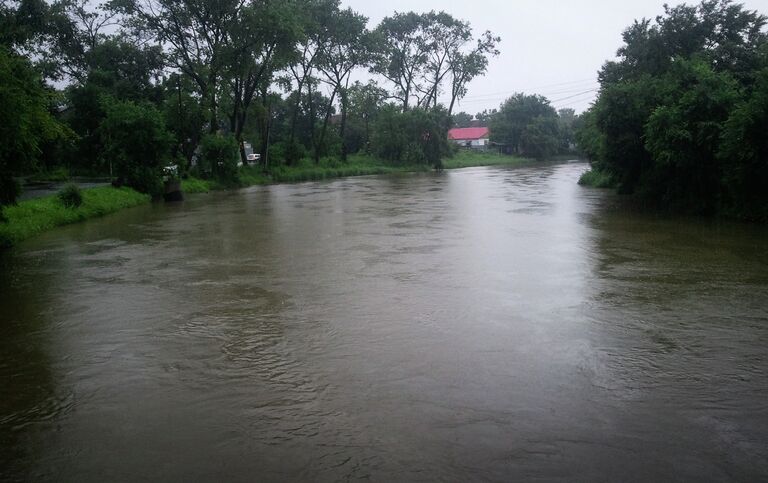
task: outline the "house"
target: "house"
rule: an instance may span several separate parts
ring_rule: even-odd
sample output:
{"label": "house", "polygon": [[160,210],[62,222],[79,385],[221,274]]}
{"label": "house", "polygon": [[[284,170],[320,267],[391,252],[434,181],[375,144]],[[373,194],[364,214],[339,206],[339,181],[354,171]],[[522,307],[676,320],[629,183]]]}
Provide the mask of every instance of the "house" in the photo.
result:
{"label": "house", "polygon": [[489,137],[489,129],[486,127],[472,127],[468,128],[455,128],[448,131],[448,140],[455,143],[460,146],[475,149],[486,149],[490,146]]}

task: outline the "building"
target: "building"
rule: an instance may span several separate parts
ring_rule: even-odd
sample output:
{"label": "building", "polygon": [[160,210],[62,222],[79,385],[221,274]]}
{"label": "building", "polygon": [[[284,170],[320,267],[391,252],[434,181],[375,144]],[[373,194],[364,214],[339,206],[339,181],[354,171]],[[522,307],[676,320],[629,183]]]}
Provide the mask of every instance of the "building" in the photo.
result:
{"label": "building", "polygon": [[486,127],[471,127],[469,128],[455,128],[448,131],[448,140],[460,146],[473,149],[488,149],[490,145],[489,138],[489,129]]}

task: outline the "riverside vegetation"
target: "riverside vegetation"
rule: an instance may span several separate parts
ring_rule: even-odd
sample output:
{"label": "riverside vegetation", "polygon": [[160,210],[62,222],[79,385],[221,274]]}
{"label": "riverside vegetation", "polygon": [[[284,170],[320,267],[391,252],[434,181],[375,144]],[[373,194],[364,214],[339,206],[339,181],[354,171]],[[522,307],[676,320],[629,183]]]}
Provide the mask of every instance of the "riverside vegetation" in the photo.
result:
{"label": "riverside vegetation", "polygon": [[[129,188],[102,187],[80,190],[75,185],[68,185],[57,195],[19,202],[4,209],[5,220],[0,225],[0,247],[8,247],[54,227],[104,215],[149,202],[151,197]],[[321,180],[349,176],[417,172],[430,170],[426,166],[417,164],[394,166],[369,156],[354,155],[344,164],[332,158],[322,159],[318,165],[307,159],[291,167],[282,166],[266,173],[260,168],[248,166],[239,168],[235,178],[227,182],[219,180],[190,177],[182,181],[183,190],[188,193],[205,193],[215,190],[246,186]],[[501,155],[494,153],[462,151],[443,162],[445,170],[474,166],[514,166],[532,163],[530,159]]]}
{"label": "riverside vegetation", "polygon": [[24,201],[11,206],[5,207],[3,213],[6,219],[0,226],[0,247],[7,247],[25,239],[57,226],[76,222],[98,216],[102,216],[126,208],[139,205],[149,201],[149,195],[143,194],[129,188],[100,187],[82,190],[79,194],[81,201],[79,205],[73,205],[58,196],[52,196]]}
{"label": "riverside vegetation", "polygon": [[[476,36],[469,24],[444,12],[396,13],[369,29],[367,18],[333,0],[245,0],[182,0],[182,9],[172,0],[120,0],[97,5],[85,0],[9,0],[0,6],[0,137],[0,206],[13,204],[20,191],[15,178],[65,172],[82,175],[107,175],[140,192],[156,195],[161,189],[161,175],[174,165],[172,172],[227,186],[269,180],[307,179],[376,170],[348,157],[357,153],[368,155],[395,169],[406,166],[440,167],[443,158],[450,155],[446,134],[456,102],[464,97],[471,79],[483,75],[500,39],[487,31]],[[350,76],[354,70],[368,70],[386,84],[351,82]],[[260,156],[260,169],[238,170],[238,161],[245,162],[251,145]],[[437,101],[446,92],[451,100],[445,106]],[[300,166],[309,158],[315,167]]]}
{"label": "riverside vegetation", "polygon": [[[183,0],[181,10],[175,0],[119,0],[98,5],[85,0],[7,0],[0,5],[0,222],[5,233],[15,232],[19,222],[13,209],[19,194],[18,177],[67,179],[70,174],[107,176],[150,197],[162,190],[162,174],[172,166],[188,192],[279,182],[295,182],[341,176],[519,162],[518,158],[464,153],[456,157],[446,135],[450,126],[487,126],[498,150],[524,158],[541,159],[578,150],[592,160],[592,170],[581,178],[583,185],[612,186],[662,208],[759,220],[768,220],[768,136],[768,47],[765,17],[729,0],[706,0],[695,6],[665,7],[665,14],[654,21],[640,20],[626,30],[618,60],[607,62],[599,73],[600,89],[594,106],[581,116],[572,109],[555,109],[546,97],[517,92],[495,109],[473,115],[454,111],[472,79],[484,75],[501,39],[487,31],[477,35],[468,23],[443,12],[395,13],[369,29],[367,18],[333,0],[239,1]],[[248,155],[248,142],[261,157],[258,166],[237,167]],[[90,214],[87,198],[82,207],[69,208],[80,215],[51,216],[63,222]],[[378,81],[350,82],[352,71],[369,71]],[[6,240],[19,240],[23,235],[6,235]]]}
{"label": "riverside vegetation", "polygon": [[766,17],[731,1],[707,0],[695,6],[665,6],[664,14],[654,20],[638,20],[623,33],[624,45],[618,50],[618,60],[607,62],[599,73],[600,87],[598,99],[589,111],[583,115],[581,125],[576,135],[581,148],[592,161],[592,170],[581,179],[584,184],[618,187],[619,192],[633,195],[651,206],[702,215],[718,214],[750,220],[768,221],[768,37],[765,31]]}

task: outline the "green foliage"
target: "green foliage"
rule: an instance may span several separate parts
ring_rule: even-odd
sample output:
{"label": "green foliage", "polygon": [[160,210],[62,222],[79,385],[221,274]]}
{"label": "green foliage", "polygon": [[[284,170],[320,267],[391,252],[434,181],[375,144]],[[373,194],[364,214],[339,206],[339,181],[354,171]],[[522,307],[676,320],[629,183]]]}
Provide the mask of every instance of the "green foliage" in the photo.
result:
{"label": "green foliage", "polygon": [[84,85],[70,87],[65,92],[67,104],[69,108],[61,118],[77,135],[76,146],[68,162],[75,170],[105,173],[109,173],[109,165],[103,166],[102,148],[99,127],[106,117],[105,104],[102,100],[103,91],[94,84],[88,83]]}
{"label": "green foliage", "polygon": [[724,204],[731,215],[753,220],[768,221],[768,136],[766,132],[768,124],[768,69],[762,69],[757,76],[757,83],[752,91],[732,112],[724,127],[718,155],[723,171],[723,192]]}
{"label": "green foliage", "polygon": [[165,84],[167,98],[162,107],[166,125],[176,138],[172,149],[174,158],[182,158],[186,161],[182,164],[186,172],[197,147],[202,137],[205,121],[205,112],[196,98],[191,95],[194,90],[194,86],[189,80],[177,75],[172,75]]}
{"label": "green foliage", "polygon": [[575,110],[571,108],[558,109],[558,120],[559,142],[558,151],[563,154],[572,152],[573,150],[572,146],[575,144],[575,130],[578,120]]}
{"label": "green foliage", "polygon": [[464,128],[471,127],[472,125],[473,116],[465,112],[460,112],[452,115],[452,127],[459,128]]}
{"label": "green foliage", "polygon": [[546,98],[536,95],[527,95],[519,93],[508,99],[492,117],[490,123],[491,141],[506,145],[511,152],[527,157],[541,159],[556,154],[561,143],[559,135],[559,119],[557,113]]}
{"label": "green foliage", "polygon": [[204,174],[225,183],[237,183],[238,171],[237,167],[240,157],[238,144],[234,137],[217,134],[210,134],[203,137],[200,146],[200,164],[203,170]]}
{"label": "green foliage", "polygon": [[615,183],[610,174],[598,169],[592,168],[581,175],[578,181],[578,185],[600,188],[610,188],[615,187]]}
{"label": "green foliage", "polygon": [[474,150],[461,150],[454,155],[443,160],[443,167],[446,169],[451,169],[481,166],[516,166],[528,164],[532,160],[524,158],[496,153],[497,152],[486,152]]}
{"label": "green foliage", "polygon": [[64,206],[56,196],[35,199],[20,202],[14,206],[6,206],[2,212],[7,221],[0,224],[0,247],[13,245],[23,240],[60,225],[68,224],[103,215],[148,202],[150,197],[128,188],[103,187],[83,190],[82,195],[83,201],[79,207],[69,208]]}
{"label": "green foliage", "polygon": [[428,111],[418,109],[401,112],[393,106],[388,106],[382,110],[374,126],[374,131],[372,137],[372,150],[375,155],[385,160],[402,164],[425,164],[441,168],[442,158],[450,152],[445,128],[447,124],[444,112],[438,110]]}
{"label": "green foliage", "polygon": [[38,163],[44,143],[69,136],[69,131],[52,117],[49,111],[52,95],[43,85],[40,79],[27,60],[14,54],[0,46],[0,205],[13,203],[20,192],[11,177],[26,171],[32,171]]}
{"label": "green foliage", "polygon": [[601,130],[597,123],[596,109],[591,109],[580,116],[575,127],[574,138],[578,148],[579,152],[593,163],[598,162],[604,158],[605,142],[605,136]]}
{"label": "green foliage", "polygon": [[523,156],[539,159],[544,159],[558,153],[560,145],[559,126],[557,117],[539,115],[534,118],[523,128],[520,138],[520,151]]}
{"label": "green foliage", "polygon": [[594,177],[605,176],[618,182],[619,192],[634,193],[648,203],[667,209],[703,214],[723,213],[753,219],[766,219],[765,187],[768,178],[765,167],[765,94],[761,94],[766,89],[760,69],[765,67],[768,38],[763,30],[766,18],[728,0],[705,0],[696,6],[665,7],[665,15],[657,18],[655,24],[647,20],[636,22],[626,30],[618,61],[606,63],[600,74],[601,86],[598,100],[590,111],[584,115],[576,136],[580,149],[592,159]]}
{"label": "green foliage", "polygon": [[31,42],[46,32],[46,23],[50,14],[48,5],[42,0],[20,0],[16,2],[4,1],[0,4],[0,45],[12,48],[27,46]]}
{"label": "green foliage", "polygon": [[61,189],[57,195],[60,202],[67,208],[76,208],[82,205],[83,201],[83,197],[81,189],[75,183],[69,183]]}
{"label": "green foliage", "polygon": [[[390,161],[363,154],[349,155],[347,162],[342,162],[339,158],[327,157],[316,163],[310,158],[305,158],[292,165],[274,165],[267,173],[260,166],[244,166],[239,169],[237,186],[265,185],[275,183],[291,183],[322,180],[342,177],[427,171],[431,168],[425,164],[394,164]],[[464,151],[444,160],[444,168],[451,169],[479,166],[517,166],[532,162],[531,160],[489,152],[477,152]],[[182,181],[182,190],[186,193],[204,193],[233,186],[230,184],[223,184],[216,181],[190,177]]]}
{"label": "green foliage", "polygon": [[158,194],[162,188],[161,178],[162,178],[161,168],[170,162],[170,150],[173,140],[172,136],[166,129],[162,115],[154,106],[147,104],[139,104],[129,101],[116,101],[105,97],[104,101],[106,117],[98,129],[100,141],[103,146],[103,156],[106,164],[114,166],[114,173],[129,186],[143,193]]}
{"label": "green foliage", "polygon": [[215,189],[215,185],[212,181],[206,180],[201,179],[193,177],[189,177],[182,180],[181,188],[184,193],[206,193],[211,191]]}
{"label": "green foliage", "polygon": [[722,171],[716,157],[723,125],[739,96],[737,83],[726,73],[716,73],[704,62],[679,61],[675,63],[665,78],[665,89],[669,94],[645,121],[645,148],[653,160],[643,171],[641,181],[642,194],[647,198],[658,200],[666,206],[678,209],[710,214],[716,211],[719,201],[719,187]]}

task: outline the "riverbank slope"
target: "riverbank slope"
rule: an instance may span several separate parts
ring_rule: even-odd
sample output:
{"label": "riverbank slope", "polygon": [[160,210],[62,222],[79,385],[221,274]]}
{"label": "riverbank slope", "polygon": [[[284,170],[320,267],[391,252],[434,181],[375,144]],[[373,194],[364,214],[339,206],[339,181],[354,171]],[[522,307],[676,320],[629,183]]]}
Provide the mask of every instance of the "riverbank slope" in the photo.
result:
{"label": "riverbank slope", "polygon": [[[67,208],[55,195],[22,201],[16,205],[4,207],[2,212],[7,221],[0,221],[0,248],[7,248],[21,241],[58,226],[69,224],[104,215],[149,202],[151,197],[127,188],[100,187],[82,190],[83,204],[75,208]],[[259,167],[242,167],[236,183],[228,185],[212,180],[189,178],[181,182],[184,193],[201,193],[223,189],[241,188],[256,185],[304,182],[353,176],[428,171],[433,168],[425,165],[392,165],[369,156],[352,155],[346,164],[334,159],[326,159],[317,164],[308,161],[292,166],[276,166],[266,173]],[[533,161],[528,159],[491,153],[463,151],[443,161],[445,170],[479,166],[515,166],[529,164]]]}
{"label": "riverbank slope", "polygon": [[149,202],[151,197],[128,188],[116,188],[109,186],[81,190],[83,200],[81,205],[77,207],[67,207],[55,195],[23,201],[15,205],[3,207],[3,216],[7,219],[0,223],[0,248],[5,248],[13,245],[21,241],[58,226],[69,224],[104,215]]}

